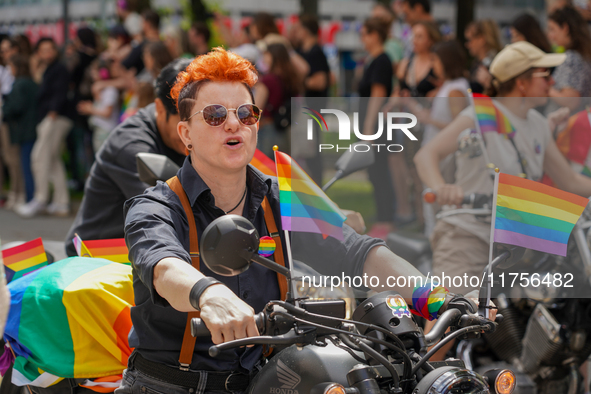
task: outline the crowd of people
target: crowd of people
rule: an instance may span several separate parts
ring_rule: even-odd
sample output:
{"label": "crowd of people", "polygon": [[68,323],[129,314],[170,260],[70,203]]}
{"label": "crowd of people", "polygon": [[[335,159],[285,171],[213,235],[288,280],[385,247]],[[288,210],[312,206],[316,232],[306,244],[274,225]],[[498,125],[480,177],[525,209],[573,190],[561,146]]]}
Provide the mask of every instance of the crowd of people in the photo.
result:
{"label": "crowd of people", "polygon": [[[303,14],[282,36],[272,15],[258,12],[237,34],[227,29],[222,16],[215,16],[215,23],[229,50],[210,48],[211,35],[207,24],[196,23],[186,32],[178,28],[161,29],[159,14],[151,10],[136,13],[125,0],[116,1],[121,24],[113,27],[104,46],[97,32],[83,26],[61,54],[54,40],[42,37],[33,48],[24,35],[1,38],[2,156],[10,181],[4,207],[26,218],[41,214],[68,215],[70,210],[69,186],[80,186],[89,171],[81,207],[67,238],[69,256],[77,253],[71,240],[77,233],[83,240],[125,237],[133,267],[135,300],[129,344],[133,348],[118,394],[156,388],[166,392],[185,385],[185,376],[202,392],[227,390],[230,376],[244,375],[236,390],[246,389],[263,352],[260,347],[232,350],[219,360],[208,356],[209,345],[258,334],[253,315],[269,300],[286,297],[286,283],[266,267],[254,267],[239,277],[220,277],[199,263],[198,237],[215,218],[239,211],[264,235],[272,236],[278,246],[272,257],[285,266],[283,240],[274,220],[281,215],[277,181],[248,166],[257,147],[271,157],[273,144],[290,148],[291,98],[301,96],[325,101],[336,79],[320,44],[318,18]],[[490,223],[469,213],[435,221],[417,197],[425,186],[434,190],[443,209],[453,209],[463,201],[464,193],[492,193],[489,163],[497,164],[502,172],[538,181],[546,173],[558,188],[584,196],[591,196],[591,179],[571,167],[552,138],[558,124],[584,107],[591,94],[591,32],[583,14],[567,2],[549,12],[545,31],[535,16],[517,15],[510,28],[511,42],[507,47],[494,20],[473,20],[462,33],[466,44],[441,32],[432,15],[429,0],[401,0],[388,7],[377,3],[358,31],[366,55],[359,65],[357,91],[360,101],[358,128],[366,136],[374,135],[380,113],[411,111],[421,123],[414,131],[422,140],[397,155],[378,150],[368,176],[374,187],[376,217],[367,237],[359,234],[350,226],[343,225],[343,241],[313,233],[305,234],[296,260],[316,262],[319,272],[384,277],[420,277],[417,269],[385,247],[384,238],[398,227],[419,218],[432,236],[433,273],[479,275],[489,260]],[[144,192],[146,185],[137,178],[136,152],[163,153],[180,166],[179,175]],[[395,289],[426,319],[432,320],[461,296],[427,283],[418,298],[409,286]],[[470,91],[494,97],[494,106],[514,132],[472,133],[478,122]],[[186,312],[197,311],[212,333],[211,341],[189,342]],[[303,164],[319,184],[322,176],[321,156],[313,154]],[[434,310],[419,307],[436,294],[441,301]],[[453,174],[445,174],[443,163],[451,156],[455,166]],[[63,153],[65,143],[71,180],[69,185]],[[383,132],[373,143],[387,143],[390,136]],[[175,365],[188,374],[177,378]]]}
{"label": "crowd of people", "polygon": [[[5,184],[3,176],[8,175],[8,192],[0,194],[0,201],[5,209],[12,209],[25,218],[45,213],[61,216],[70,214],[69,189],[81,190],[95,156],[110,133],[117,125],[154,101],[154,83],[161,70],[174,59],[198,56],[208,52],[212,35],[207,24],[196,21],[187,31],[175,26],[161,28],[159,13],[148,9],[139,14],[124,0],[115,3],[120,23],[109,29],[106,40],[88,27],[79,28],[73,40],[60,49],[52,38],[41,38],[33,47],[25,35],[0,36],[2,56],[0,68],[0,88],[2,92],[2,114],[0,167],[0,184]],[[550,10],[545,31],[536,17],[526,13],[515,17],[509,29],[511,37],[503,37],[496,22],[489,19],[475,20],[454,37],[442,34],[432,14],[429,0],[394,1],[391,8],[379,2],[373,5],[371,16],[360,25],[359,36],[366,55],[359,64],[356,84],[359,97],[368,99],[366,108],[360,108],[362,134],[374,134],[377,112],[401,107],[402,98],[437,98],[429,108],[404,104],[419,117],[423,146],[438,134],[469,104],[467,91],[490,94],[494,89],[490,64],[506,42],[527,41],[546,53],[564,52],[567,60],[552,71],[554,85],[548,90],[556,108],[568,107],[571,112],[581,108],[581,98],[591,96],[591,38],[588,25],[580,11],[567,2]],[[272,157],[272,147],[277,144],[289,150],[291,98],[295,96],[318,98],[328,97],[332,86],[337,83],[319,39],[319,24],[316,17],[303,15],[281,35],[273,15],[258,12],[240,31],[230,31],[223,15],[215,14],[213,22],[225,46],[256,65],[260,77],[253,89],[256,104],[263,110],[260,126],[258,148]],[[402,155],[379,153],[368,174],[375,190],[376,218],[368,234],[381,238],[403,225],[422,218],[429,234],[435,224],[416,197],[424,186],[412,162],[417,148],[407,148]],[[309,154],[304,165],[317,184],[322,180],[322,160],[319,154]]]}

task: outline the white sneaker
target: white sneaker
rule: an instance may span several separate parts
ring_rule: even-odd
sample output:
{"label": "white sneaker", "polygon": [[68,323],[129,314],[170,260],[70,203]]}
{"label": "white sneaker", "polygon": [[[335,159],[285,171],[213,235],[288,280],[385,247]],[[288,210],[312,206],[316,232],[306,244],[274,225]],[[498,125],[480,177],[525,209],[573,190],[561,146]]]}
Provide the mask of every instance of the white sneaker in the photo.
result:
{"label": "white sneaker", "polygon": [[17,203],[17,194],[12,191],[8,193],[8,197],[4,205],[4,208],[8,210],[12,210],[16,207]]}
{"label": "white sneaker", "polygon": [[68,204],[64,204],[52,203],[47,206],[46,212],[50,215],[62,217],[68,216],[70,212]]}
{"label": "white sneaker", "polygon": [[11,209],[14,211],[19,207],[26,204],[26,199],[25,195],[20,194],[16,199],[16,201],[12,207]]}
{"label": "white sneaker", "polygon": [[46,207],[44,203],[41,203],[34,199],[29,202],[23,205],[18,206],[14,211],[20,216],[26,218],[31,218],[44,212]]}

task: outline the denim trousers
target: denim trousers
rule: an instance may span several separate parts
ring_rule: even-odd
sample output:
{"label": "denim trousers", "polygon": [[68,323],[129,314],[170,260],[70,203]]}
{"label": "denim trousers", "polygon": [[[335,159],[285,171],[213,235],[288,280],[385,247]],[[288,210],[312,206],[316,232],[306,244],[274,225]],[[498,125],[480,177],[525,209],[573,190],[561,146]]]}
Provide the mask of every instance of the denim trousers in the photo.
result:
{"label": "denim trousers", "polygon": [[202,388],[197,387],[193,388],[185,387],[176,385],[159,380],[145,374],[135,369],[128,368],[124,371],[121,386],[115,390],[114,394],[219,394],[223,393],[242,394],[245,392],[211,391],[206,391]]}

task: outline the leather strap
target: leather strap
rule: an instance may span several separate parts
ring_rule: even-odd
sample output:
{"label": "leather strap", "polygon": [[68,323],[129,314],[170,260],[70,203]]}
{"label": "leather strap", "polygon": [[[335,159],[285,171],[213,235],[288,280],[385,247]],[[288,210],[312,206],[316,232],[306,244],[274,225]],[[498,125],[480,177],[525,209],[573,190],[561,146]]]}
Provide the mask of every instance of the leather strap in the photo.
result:
{"label": "leather strap", "polygon": [[[277,228],[272,210],[266,196],[265,196],[261,205],[264,211],[265,221],[268,230],[275,243],[276,247],[274,254],[274,258],[275,262],[285,267],[284,255],[281,238]],[[286,277],[278,273],[277,275],[279,287],[280,289],[281,299],[285,301],[287,296],[288,284]]]}
{"label": "leather strap", "polygon": [[[185,211],[189,224],[190,246],[190,254],[192,265],[195,269],[200,270],[199,253],[199,246],[195,220],[189,200],[177,176],[175,176],[167,181],[168,186],[176,193],[180,200]],[[179,360],[181,370],[188,370],[192,361],[196,340],[191,334],[191,319],[200,317],[200,312],[189,312],[184,333]]]}
{"label": "leather strap", "polygon": [[[175,176],[167,181],[168,186],[176,193],[181,202],[188,220],[190,236],[190,254],[193,267],[199,270],[199,253],[198,238],[194,215],[188,198],[177,176]],[[196,341],[196,337],[191,336],[191,319],[200,317],[200,312],[189,312],[183,338],[179,360],[181,370],[188,370],[192,360]],[[264,212],[265,222],[268,230],[276,245],[276,249],[274,253],[275,262],[285,267],[285,263],[281,238],[277,228],[272,210],[266,196],[261,205]],[[281,274],[277,274],[279,287],[282,300],[286,300],[288,287],[287,278]]]}

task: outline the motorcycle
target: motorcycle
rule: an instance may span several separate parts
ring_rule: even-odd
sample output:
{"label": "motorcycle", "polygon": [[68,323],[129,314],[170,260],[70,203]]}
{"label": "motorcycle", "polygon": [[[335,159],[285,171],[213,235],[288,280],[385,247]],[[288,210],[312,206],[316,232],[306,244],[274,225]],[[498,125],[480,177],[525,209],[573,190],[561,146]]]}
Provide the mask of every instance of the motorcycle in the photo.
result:
{"label": "motorcycle", "polygon": [[500,293],[495,300],[498,310],[505,318],[494,333],[489,333],[476,342],[460,342],[456,350],[457,356],[477,371],[492,365],[513,368],[517,375],[517,394],[569,393],[574,394],[586,392],[579,369],[591,354],[591,297],[590,273],[591,269],[590,242],[591,238],[591,213],[588,207],[574,228],[569,240],[567,257],[553,255],[527,250],[517,270],[511,270],[518,274],[536,272],[542,278],[567,272],[573,274],[572,289],[576,289],[576,295],[564,287],[537,287],[531,284],[525,287],[520,286]]}
{"label": "motorcycle", "polygon": [[[512,394],[515,384],[515,375],[509,370],[493,370],[480,374],[468,370],[460,359],[441,362],[429,362],[430,357],[449,341],[469,335],[495,331],[497,324],[478,313],[472,301],[462,297],[454,298],[446,311],[442,314],[429,334],[425,335],[413,318],[403,298],[396,291],[385,291],[368,298],[355,309],[351,320],[344,319],[344,302],[340,300],[291,299],[291,288],[286,301],[270,301],[256,319],[261,336],[233,340],[210,348],[208,353],[214,358],[224,350],[249,345],[266,345],[274,349],[274,356],[263,366],[249,386],[247,393],[314,394],[386,394],[411,393],[415,394],[480,393]],[[214,272],[224,275],[236,275],[246,270],[253,261],[286,276],[292,288],[290,270],[258,255],[259,236],[253,225],[241,216],[227,215],[214,220],[204,231],[200,246],[202,261]],[[193,319],[191,323],[192,336],[211,335],[201,319]],[[511,252],[505,252],[496,259],[503,262],[511,258]],[[483,287],[480,298],[485,297],[487,289]],[[441,339],[448,328],[452,331]]]}
{"label": "motorcycle", "polygon": [[[568,245],[567,257],[558,256],[524,249],[518,264],[511,269],[511,275],[529,275],[534,271],[541,278],[567,272],[573,275],[572,288],[578,291],[576,295],[571,293],[564,287],[535,286],[531,283],[526,286],[506,287],[495,292],[494,302],[504,319],[495,332],[486,334],[477,340],[460,341],[455,348],[455,354],[469,369],[479,372],[491,367],[513,369],[517,377],[516,394],[568,393],[573,394],[584,392],[579,368],[591,354],[591,338],[587,333],[591,331],[591,212],[589,206],[573,229]],[[469,213],[486,216],[491,214],[491,195],[474,194],[464,198],[464,203],[471,203],[469,207],[441,212],[438,217],[460,213]],[[500,275],[510,267],[506,266],[496,272]],[[434,201],[436,196],[426,194],[428,200]],[[500,283],[496,281],[493,286],[499,287]],[[483,276],[489,275],[486,268]]]}

